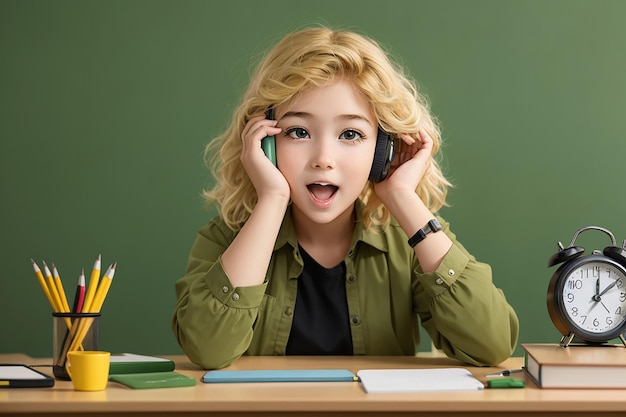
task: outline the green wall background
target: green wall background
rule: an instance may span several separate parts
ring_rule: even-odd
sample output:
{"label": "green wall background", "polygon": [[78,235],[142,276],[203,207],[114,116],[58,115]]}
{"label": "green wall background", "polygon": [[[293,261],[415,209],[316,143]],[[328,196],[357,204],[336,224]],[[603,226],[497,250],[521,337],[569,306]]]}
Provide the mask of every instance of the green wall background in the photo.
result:
{"label": "green wall background", "polygon": [[[210,217],[198,195],[211,181],[202,161],[203,145],[224,128],[256,58],[284,33],[314,23],[351,28],[371,35],[400,57],[429,98],[444,130],[444,169],[455,185],[449,196],[451,206],[442,212],[467,248],[493,267],[495,284],[505,291],[521,320],[520,342],[555,342],[559,336],[546,314],[545,295],[552,271],[545,266],[560,240],[567,244],[578,227],[595,224],[612,230],[620,242],[626,237],[624,177],[626,98],[626,2],[615,0],[515,0],[457,0],[175,1],[4,1],[0,1],[0,183],[2,188],[0,247],[0,353],[24,352],[34,356],[51,356],[51,320],[49,308],[31,268],[30,258],[57,264],[70,295],[82,267],[89,271],[98,253],[103,255],[103,268],[116,261],[119,267],[102,312],[101,346],[111,351],[156,354],[181,353],[168,326],[175,301],[174,282],[181,276],[196,232]],[[584,233],[577,243],[599,250],[610,243],[602,233]]]}

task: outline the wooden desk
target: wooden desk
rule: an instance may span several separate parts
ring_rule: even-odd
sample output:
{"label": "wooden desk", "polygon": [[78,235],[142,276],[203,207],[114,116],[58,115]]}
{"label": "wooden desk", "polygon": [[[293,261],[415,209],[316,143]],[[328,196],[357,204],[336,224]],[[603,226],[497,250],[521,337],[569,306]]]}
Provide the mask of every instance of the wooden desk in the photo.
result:
{"label": "wooden desk", "polygon": [[[112,382],[103,392],[77,392],[72,389],[71,382],[57,381],[54,388],[29,389],[0,389],[0,415],[18,415],[24,417],[32,415],[68,416],[91,413],[103,417],[111,415],[156,415],[265,416],[286,416],[295,415],[307,417],[329,416],[370,416],[381,415],[394,417],[432,415],[440,417],[465,415],[474,416],[529,416],[538,417],[543,415],[574,416],[626,415],[626,390],[541,390],[527,379],[525,389],[488,389],[476,392],[396,394],[366,394],[358,383],[280,383],[204,384],[199,382],[195,387],[145,390],[133,390]],[[297,369],[332,368],[348,369],[356,373],[359,369],[463,366],[459,363],[445,357],[243,357],[229,369]],[[483,368],[467,367],[475,376],[484,381],[484,375],[498,370],[519,368],[522,364],[522,358],[511,358],[497,368]],[[173,356],[177,371],[199,379],[204,371],[192,364],[184,356]],[[49,364],[51,359],[32,359],[24,355],[0,355],[0,362],[35,364]],[[514,374],[519,378],[527,378],[522,374]]]}

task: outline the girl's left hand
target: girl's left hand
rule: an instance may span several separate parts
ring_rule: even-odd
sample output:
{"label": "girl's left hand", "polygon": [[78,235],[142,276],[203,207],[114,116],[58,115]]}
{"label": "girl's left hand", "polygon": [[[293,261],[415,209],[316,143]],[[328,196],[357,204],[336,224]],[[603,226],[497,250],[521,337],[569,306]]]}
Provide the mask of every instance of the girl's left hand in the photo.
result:
{"label": "girl's left hand", "polygon": [[381,199],[384,202],[395,193],[405,191],[409,191],[414,193],[426,170],[429,165],[433,146],[433,139],[423,130],[418,131],[419,141],[406,134],[397,135],[401,140],[396,144],[397,148],[387,178],[381,182],[374,184],[374,188],[377,194]]}

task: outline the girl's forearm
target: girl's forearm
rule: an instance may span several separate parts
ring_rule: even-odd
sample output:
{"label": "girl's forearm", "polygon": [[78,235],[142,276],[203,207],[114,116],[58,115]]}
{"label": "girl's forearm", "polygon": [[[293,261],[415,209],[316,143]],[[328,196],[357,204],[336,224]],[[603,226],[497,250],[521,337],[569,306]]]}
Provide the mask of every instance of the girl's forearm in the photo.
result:
{"label": "girl's forearm", "polygon": [[263,284],[276,239],[289,201],[281,197],[272,196],[258,201],[251,215],[234,240],[221,257],[222,265],[233,286],[241,287]]}
{"label": "girl's forearm", "polygon": [[[397,221],[407,235],[407,240],[428,223],[434,216],[415,192],[396,192],[385,204]],[[452,242],[445,233],[429,233],[426,238],[414,247],[415,252],[424,273],[433,272],[438,268],[442,260],[452,246]]]}

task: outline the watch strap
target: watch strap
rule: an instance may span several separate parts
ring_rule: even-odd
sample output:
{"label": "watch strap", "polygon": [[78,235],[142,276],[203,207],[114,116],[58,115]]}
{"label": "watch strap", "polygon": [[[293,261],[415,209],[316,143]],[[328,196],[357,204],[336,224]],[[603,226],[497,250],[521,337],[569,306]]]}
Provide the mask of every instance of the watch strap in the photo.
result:
{"label": "watch strap", "polygon": [[413,236],[408,239],[409,246],[414,247],[423,240],[424,240],[429,233],[433,233],[443,230],[441,225],[436,218],[432,218],[434,219],[429,220],[427,224],[423,228],[418,230]]}

